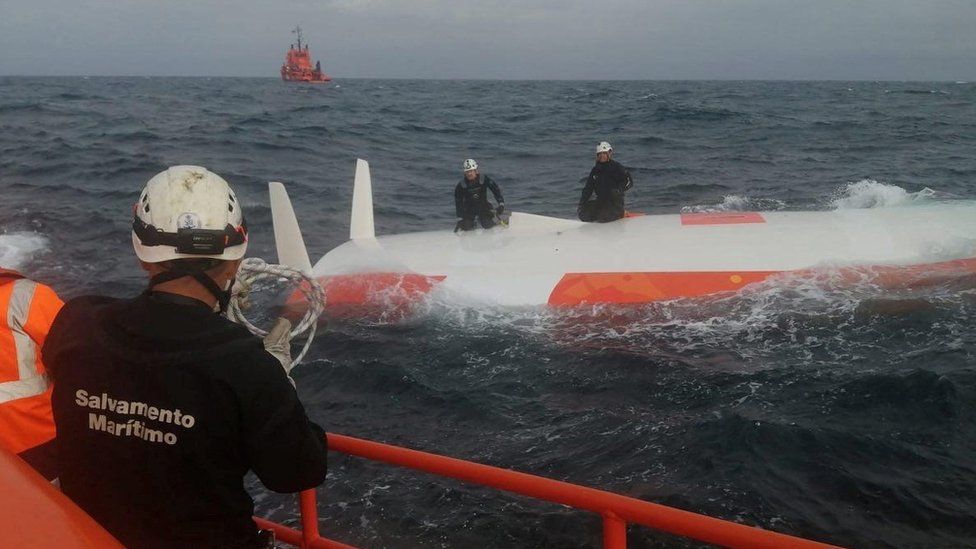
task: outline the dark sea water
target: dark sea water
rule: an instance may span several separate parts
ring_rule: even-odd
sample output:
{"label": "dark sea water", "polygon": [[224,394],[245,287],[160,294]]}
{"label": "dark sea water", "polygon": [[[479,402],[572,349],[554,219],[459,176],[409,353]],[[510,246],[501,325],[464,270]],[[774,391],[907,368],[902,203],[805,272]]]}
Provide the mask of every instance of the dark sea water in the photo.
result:
{"label": "dark sea water", "polygon": [[[737,295],[626,307],[588,307],[564,311],[464,305],[436,295],[408,318],[393,322],[335,320],[294,375],[310,415],[330,431],[408,446],[605,489],[701,513],[851,547],[976,547],[976,280],[962,279],[923,288],[884,291],[870,285],[839,285],[828,273],[756,285]],[[473,157],[502,185],[510,209],[570,218],[597,142],[606,138],[635,177],[629,208],[650,213],[707,210],[792,210],[879,207],[976,196],[976,85],[968,83],[814,82],[536,82],[344,80],[327,86],[290,85],[271,79],[139,78],[0,78],[0,261],[49,283],[66,298],[93,292],[127,297],[146,284],[130,249],[130,208],[147,179],[170,164],[201,164],[229,179],[244,203],[252,230],[250,254],[275,260],[265,182],[282,180],[290,191],[311,253],[317,257],[346,239],[355,158],[370,160],[379,234],[452,227],[452,189],[464,158]],[[600,544],[599,517],[336,454],[328,481],[319,492],[323,531],[344,542],[369,547],[588,547]],[[253,482],[259,514],[295,523],[296,498],[267,492]],[[696,544],[631,526],[631,547],[688,547]]]}

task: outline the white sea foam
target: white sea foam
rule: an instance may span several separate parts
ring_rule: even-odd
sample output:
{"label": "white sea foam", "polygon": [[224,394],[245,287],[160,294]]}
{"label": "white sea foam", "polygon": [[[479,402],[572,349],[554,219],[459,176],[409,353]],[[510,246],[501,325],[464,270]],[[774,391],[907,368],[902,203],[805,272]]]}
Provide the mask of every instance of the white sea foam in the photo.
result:
{"label": "white sea foam", "polygon": [[785,202],[777,199],[765,198],[751,198],[746,196],[736,195],[725,195],[721,203],[689,206],[685,206],[681,208],[682,213],[714,212],[737,211],[776,211],[784,209],[786,206]]}
{"label": "white sea foam", "polygon": [[14,269],[20,268],[37,254],[47,249],[49,243],[45,237],[34,233],[21,232],[6,234],[0,234],[0,267]]}
{"label": "white sea foam", "polygon": [[910,192],[901,187],[870,179],[863,179],[856,182],[849,183],[835,194],[829,205],[834,209],[855,209],[878,208],[907,205],[922,202],[936,197],[936,191],[929,188],[925,188],[917,192]]}
{"label": "white sea foam", "polygon": [[[803,364],[820,361],[849,361],[863,358],[870,349],[850,340],[849,331],[885,330],[885,323],[920,310],[965,307],[967,297],[960,294],[973,284],[964,278],[925,286],[881,287],[873,269],[851,270],[842,266],[824,265],[813,271],[780,274],[735,293],[632,305],[593,304],[567,308],[539,306],[509,307],[474,301],[449,291],[432,291],[408,316],[379,322],[408,330],[429,324],[440,326],[434,337],[450,341],[460,332],[478,334],[476,338],[509,342],[496,353],[506,356],[529,352],[535,343],[585,350],[624,352],[628,354],[672,357],[680,364],[708,369],[751,369],[768,367],[767,357]],[[496,368],[513,368],[514,360],[491,361],[475,353],[458,357],[468,367],[492,374]],[[872,320],[876,310],[880,325]]]}

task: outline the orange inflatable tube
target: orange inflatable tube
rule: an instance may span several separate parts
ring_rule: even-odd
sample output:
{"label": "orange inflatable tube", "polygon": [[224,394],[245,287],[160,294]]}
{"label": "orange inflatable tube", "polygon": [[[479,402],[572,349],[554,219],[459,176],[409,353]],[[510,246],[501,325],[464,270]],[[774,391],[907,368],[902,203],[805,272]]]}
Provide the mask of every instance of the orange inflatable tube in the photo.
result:
{"label": "orange inflatable tube", "polygon": [[121,544],[83,511],[22,460],[8,451],[0,449],[0,533],[3,547],[18,548],[100,549],[123,548]]}

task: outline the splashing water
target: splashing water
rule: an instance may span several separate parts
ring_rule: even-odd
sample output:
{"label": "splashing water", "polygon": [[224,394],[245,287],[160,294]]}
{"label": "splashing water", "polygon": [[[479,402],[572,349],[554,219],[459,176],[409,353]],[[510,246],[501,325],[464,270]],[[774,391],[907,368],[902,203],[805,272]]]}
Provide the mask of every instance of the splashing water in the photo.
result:
{"label": "splashing water", "polygon": [[767,198],[752,198],[747,196],[735,195],[726,195],[721,203],[710,205],[703,205],[685,206],[680,209],[682,213],[716,212],[735,211],[776,211],[786,209],[786,203],[782,200]]}
{"label": "splashing water", "polygon": [[[384,326],[392,330],[431,330],[448,340],[460,333],[502,341],[530,340],[538,344],[588,352],[613,350],[633,356],[655,357],[664,354],[690,364],[703,362],[699,354],[709,356],[721,349],[734,350],[735,360],[718,360],[740,369],[742,361],[773,359],[800,367],[840,362],[878,352],[872,342],[885,336],[886,323],[898,318],[946,310],[968,310],[976,280],[965,272],[928,285],[907,284],[903,287],[879,287],[877,272],[826,266],[815,271],[781,274],[744,288],[738,292],[633,305],[597,304],[564,308],[550,307],[506,307],[478,302],[438,289],[416,304],[408,315],[368,321],[370,329]],[[863,339],[871,343],[863,347],[854,342]],[[850,337],[849,330],[861,333],[856,337]],[[709,369],[717,365],[706,359]]]}
{"label": "splashing water", "polygon": [[923,202],[937,197],[936,191],[926,187],[919,191],[912,193],[901,187],[870,179],[863,179],[854,183],[850,183],[836,194],[829,204],[834,209],[853,209],[878,208],[907,205]]}
{"label": "splashing water", "polygon": [[12,234],[0,235],[0,268],[19,269],[30,260],[38,253],[47,249],[48,245],[47,239],[43,236],[32,233],[10,233]]}

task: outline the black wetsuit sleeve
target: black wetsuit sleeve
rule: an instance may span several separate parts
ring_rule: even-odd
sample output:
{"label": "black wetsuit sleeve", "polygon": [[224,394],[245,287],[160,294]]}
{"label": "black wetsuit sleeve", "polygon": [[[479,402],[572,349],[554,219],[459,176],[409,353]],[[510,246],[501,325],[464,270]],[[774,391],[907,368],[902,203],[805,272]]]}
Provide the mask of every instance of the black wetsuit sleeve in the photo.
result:
{"label": "black wetsuit sleeve", "polygon": [[495,199],[498,204],[504,204],[504,199],[502,193],[499,186],[494,182],[494,180],[486,176],[485,178],[485,182],[488,188],[491,192]]}
{"label": "black wetsuit sleeve", "polygon": [[580,200],[580,204],[581,206],[589,200],[592,195],[594,191],[594,176],[593,178],[595,167],[590,173],[583,188],[582,193]]}
{"label": "black wetsuit sleeve", "polygon": [[264,485],[271,490],[284,493],[294,492],[315,487],[325,480],[327,469],[327,447],[323,429],[309,420],[294,388],[288,380],[280,364],[270,354],[257,352],[257,363],[250,368],[249,376],[242,376],[243,438],[249,465]]}
{"label": "black wetsuit sleeve", "polygon": [[624,193],[629,190],[633,187],[633,183],[631,175],[629,171],[624,167],[620,164],[620,181],[621,189]]}
{"label": "black wetsuit sleeve", "polygon": [[455,188],[455,193],[456,217],[463,218],[465,210],[464,207],[465,193],[460,182]]}

